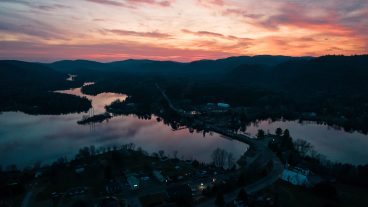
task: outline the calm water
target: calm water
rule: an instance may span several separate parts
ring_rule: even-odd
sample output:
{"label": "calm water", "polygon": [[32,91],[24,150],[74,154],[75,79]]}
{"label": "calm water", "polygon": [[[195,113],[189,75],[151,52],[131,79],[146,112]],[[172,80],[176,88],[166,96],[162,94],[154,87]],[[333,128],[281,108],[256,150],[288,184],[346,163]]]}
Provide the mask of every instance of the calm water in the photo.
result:
{"label": "calm water", "polygon": [[252,135],[256,135],[258,129],[262,129],[269,132],[274,133],[277,128],[279,127],[283,129],[289,129],[291,136],[295,139],[303,139],[311,143],[316,151],[332,161],[348,163],[359,165],[360,164],[368,164],[368,136],[357,132],[350,133],[326,125],[322,125],[312,122],[306,122],[300,123],[297,121],[277,121],[273,122],[268,120],[263,120],[248,126],[246,132]]}
{"label": "calm water", "polygon": [[[150,153],[164,150],[169,156],[173,156],[173,151],[178,151],[178,157],[188,159],[196,159],[203,162],[211,162],[211,155],[214,150],[219,147],[233,153],[234,157],[237,159],[245,152],[248,146],[240,142],[226,139],[217,134],[207,135],[205,137],[200,133],[189,133],[188,129],[176,131],[172,131],[170,127],[156,121],[155,116],[150,120],[143,120],[133,116],[125,116],[115,117],[107,122],[96,124],[93,128],[90,126],[79,125],[75,123],[87,114],[51,115],[45,115],[35,116],[17,112],[8,112],[0,115],[0,165],[5,166],[12,164],[16,164],[22,167],[31,165],[38,161],[42,161],[42,163],[49,163],[62,156],[72,157],[81,147],[93,145],[97,148],[101,147],[116,146],[129,143],[135,143],[136,147],[141,147]],[[95,114],[105,112],[104,106],[117,99],[124,100],[127,95],[110,93],[103,93],[96,96],[85,96],[91,99]],[[82,95],[79,88],[62,92],[70,94]]]}
{"label": "calm water", "polygon": [[[123,116],[115,117],[107,122],[99,123],[93,127],[88,125],[78,125],[76,122],[86,115],[85,113],[64,115],[43,115],[35,116],[17,112],[7,112],[0,115],[0,165],[4,166],[15,164],[22,167],[31,165],[38,161],[45,163],[51,162],[62,156],[73,157],[81,147],[93,145],[97,148],[101,147],[118,146],[123,144],[132,143],[151,153],[163,150],[171,157],[174,151],[178,151],[178,157],[186,159],[196,159],[203,162],[211,162],[211,155],[214,150],[219,147],[233,153],[237,160],[246,150],[248,146],[235,140],[228,140],[215,133],[204,137],[201,133],[190,133],[187,129],[172,131],[170,127],[156,121],[155,116],[150,120],[143,120],[133,116]],[[355,164],[368,164],[368,136],[356,132],[350,133],[314,123],[299,123],[295,121],[278,121],[274,122],[266,121],[260,121],[247,127],[247,133],[255,135],[258,129],[274,132],[277,127],[290,130],[291,135],[295,138],[305,139],[311,143],[317,151],[331,160]],[[124,100],[127,95],[111,93],[103,93],[96,96],[89,96],[82,94],[79,88],[59,92],[83,96],[91,99],[95,114],[105,112],[104,106],[117,99]]]}

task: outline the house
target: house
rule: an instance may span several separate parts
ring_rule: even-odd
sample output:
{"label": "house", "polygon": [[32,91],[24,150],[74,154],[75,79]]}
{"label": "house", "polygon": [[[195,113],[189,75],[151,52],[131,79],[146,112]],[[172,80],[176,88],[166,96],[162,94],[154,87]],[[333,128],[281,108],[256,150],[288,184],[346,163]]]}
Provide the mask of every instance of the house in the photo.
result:
{"label": "house", "polygon": [[226,103],[217,103],[217,106],[221,108],[230,108],[230,105]]}
{"label": "house", "polygon": [[132,175],[131,175],[127,177],[127,181],[130,186],[132,190],[137,190],[139,187],[139,183],[140,185],[139,179]]}
{"label": "house", "polygon": [[303,186],[307,187],[310,186],[309,176],[310,172],[309,170],[304,169],[296,167],[292,168],[285,168],[281,176],[281,179],[294,185]]}

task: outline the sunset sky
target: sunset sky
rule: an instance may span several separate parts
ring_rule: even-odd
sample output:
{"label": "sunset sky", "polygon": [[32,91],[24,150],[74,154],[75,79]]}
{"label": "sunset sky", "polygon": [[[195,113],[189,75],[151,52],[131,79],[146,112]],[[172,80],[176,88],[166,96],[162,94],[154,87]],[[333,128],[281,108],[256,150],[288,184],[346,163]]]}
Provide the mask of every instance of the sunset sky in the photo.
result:
{"label": "sunset sky", "polygon": [[200,59],[216,59],[230,56],[267,54],[274,55],[307,56],[318,56],[328,54],[343,54],[347,55],[368,53],[368,0],[61,0],[0,0],[0,59],[12,59],[47,62],[64,59],[88,59],[106,62],[131,58],[184,61],[190,61]]}

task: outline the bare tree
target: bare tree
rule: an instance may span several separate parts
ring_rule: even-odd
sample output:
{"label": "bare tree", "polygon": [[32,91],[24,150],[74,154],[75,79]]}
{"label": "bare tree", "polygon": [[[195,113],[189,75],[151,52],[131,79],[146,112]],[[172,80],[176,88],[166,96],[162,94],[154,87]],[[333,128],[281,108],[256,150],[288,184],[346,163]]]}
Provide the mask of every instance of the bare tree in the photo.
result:
{"label": "bare tree", "polygon": [[158,151],[160,158],[164,158],[165,157],[165,153],[164,150],[160,150]]}
{"label": "bare tree", "polygon": [[157,158],[159,157],[159,154],[157,152],[153,152],[151,156]]}
{"label": "bare tree", "polygon": [[178,152],[179,151],[175,150],[174,149],[173,154],[174,159],[177,159],[178,153]]}
{"label": "bare tree", "polygon": [[76,156],[77,159],[82,159],[89,158],[91,154],[90,155],[90,151],[89,147],[83,147],[85,148],[81,148]]}
{"label": "bare tree", "polygon": [[127,149],[130,150],[134,151],[135,149],[135,144],[134,143],[131,143],[127,144]]}
{"label": "bare tree", "polygon": [[224,166],[226,162],[227,154],[228,154],[225,150],[218,148],[217,149],[216,148],[212,154],[212,158],[213,162],[216,167],[224,167]]}
{"label": "bare tree", "polygon": [[233,168],[235,164],[235,159],[232,153],[228,153],[227,158],[227,165],[229,169]]}
{"label": "bare tree", "polygon": [[90,148],[90,152],[91,156],[97,155],[96,154],[96,147],[93,145],[91,145]]}
{"label": "bare tree", "polygon": [[261,129],[260,128],[257,132],[257,135],[256,135],[258,139],[261,139],[265,137],[265,131]]}
{"label": "bare tree", "polygon": [[297,150],[300,154],[300,155],[304,157],[310,153],[313,149],[313,147],[310,143],[306,141],[301,139],[297,139],[294,143],[294,145]]}
{"label": "bare tree", "polygon": [[281,128],[277,128],[275,132],[276,136],[280,137],[281,136],[283,132]]}

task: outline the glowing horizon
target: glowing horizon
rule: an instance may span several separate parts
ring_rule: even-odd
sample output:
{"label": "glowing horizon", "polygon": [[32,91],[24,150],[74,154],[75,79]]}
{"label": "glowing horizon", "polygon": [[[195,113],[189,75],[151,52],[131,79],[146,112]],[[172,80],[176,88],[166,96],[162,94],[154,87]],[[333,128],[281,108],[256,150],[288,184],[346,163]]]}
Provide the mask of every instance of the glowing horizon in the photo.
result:
{"label": "glowing horizon", "polygon": [[248,0],[65,0],[61,2],[56,0],[0,0],[0,59],[14,59],[30,61],[50,62],[65,59],[86,59],[104,62],[128,59],[140,59],[169,60],[185,62],[201,59],[217,59],[231,56],[256,55],[318,56],[332,54],[351,55],[368,53],[368,1],[362,0],[347,1],[341,0],[328,0],[319,2],[311,0],[266,0],[262,1]]}

